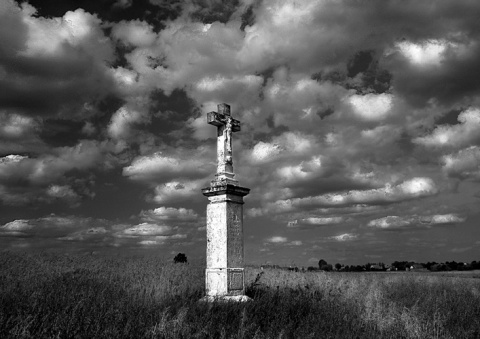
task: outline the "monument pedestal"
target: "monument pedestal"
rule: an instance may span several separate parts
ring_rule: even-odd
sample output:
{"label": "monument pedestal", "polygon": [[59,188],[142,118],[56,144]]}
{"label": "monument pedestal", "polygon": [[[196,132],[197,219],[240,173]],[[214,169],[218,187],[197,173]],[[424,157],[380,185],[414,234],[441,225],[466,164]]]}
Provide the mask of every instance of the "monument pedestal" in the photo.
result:
{"label": "monument pedestal", "polygon": [[207,196],[209,200],[207,208],[207,256],[206,279],[206,297],[201,300],[208,301],[246,301],[250,299],[245,294],[244,263],[243,230],[243,197],[249,193],[250,189],[242,187],[221,180],[213,181],[210,187],[202,189],[203,195]]}

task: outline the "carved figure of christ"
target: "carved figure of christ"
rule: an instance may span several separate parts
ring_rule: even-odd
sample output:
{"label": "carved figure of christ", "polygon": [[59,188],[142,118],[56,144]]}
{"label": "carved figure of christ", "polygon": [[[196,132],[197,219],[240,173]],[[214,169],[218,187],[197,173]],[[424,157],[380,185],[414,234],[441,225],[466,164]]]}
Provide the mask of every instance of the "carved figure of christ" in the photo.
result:
{"label": "carved figure of christ", "polygon": [[218,112],[211,112],[207,114],[207,121],[208,123],[217,127],[217,171],[216,178],[217,180],[230,179],[233,181],[234,177],[232,151],[232,133],[235,132],[240,131],[240,121],[232,118],[230,111],[230,106],[226,104],[218,104]]}

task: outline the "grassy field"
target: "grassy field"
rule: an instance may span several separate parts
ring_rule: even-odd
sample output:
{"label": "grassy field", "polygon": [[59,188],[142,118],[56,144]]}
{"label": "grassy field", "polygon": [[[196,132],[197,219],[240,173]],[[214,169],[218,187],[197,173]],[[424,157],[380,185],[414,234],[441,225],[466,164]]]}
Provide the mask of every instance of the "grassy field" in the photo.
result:
{"label": "grassy field", "polygon": [[480,279],[478,274],[447,276],[424,273],[349,273],[295,272],[247,268],[247,294],[255,300],[244,304],[206,304],[197,302],[203,296],[204,282],[204,268],[201,263],[173,264],[151,256],[125,257],[85,255],[25,254],[2,252],[0,256],[0,338],[480,338]]}

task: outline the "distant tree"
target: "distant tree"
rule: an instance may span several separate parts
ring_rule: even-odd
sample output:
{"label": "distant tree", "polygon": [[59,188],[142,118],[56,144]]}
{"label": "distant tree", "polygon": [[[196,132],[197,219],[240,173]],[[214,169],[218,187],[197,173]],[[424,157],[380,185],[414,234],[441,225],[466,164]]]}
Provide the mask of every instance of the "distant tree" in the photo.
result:
{"label": "distant tree", "polygon": [[342,265],[340,263],[336,263],[335,266],[336,269],[339,270],[341,269]]}
{"label": "distant tree", "polygon": [[325,260],[321,259],[320,259],[318,263],[319,269],[322,269],[322,265],[323,266],[327,265],[327,262]]}
{"label": "distant tree", "polygon": [[448,268],[447,267],[447,271],[449,267],[449,270],[457,270],[458,268],[458,263],[454,261],[450,262],[449,263],[448,261],[444,263],[446,264]]}
{"label": "distant tree", "polygon": [[400,261],[402,262],[396,261],[391,265],[394,267],[398,270],[401,271],[405,271],[409,266],[409,262],[405,261]]}
{"label": "distant tree", "polygon": [[322,268],[322,270],[327,271],[331,271],[333,270],[333,266],[330,264],[326,264],[328,265],[324,265]]}
{"label": "distant tree", "polygon": [[331,271],[333,270],[333,266],[332,265],[327,263],[325,260],[321,259],[318,264],[319,265],[319,269],[325,271]]}
{"label": "distant tree", "polygon": [[174,258],[174,263],[187,263],[187,258],[185,254],[183,253],[178,253]]}
{"label": "distant tree", "polygon": [[365,267],[361,265],[357,265],[356,267],[355,265],[355,271],[359,272],[364,271],[365,271]]}

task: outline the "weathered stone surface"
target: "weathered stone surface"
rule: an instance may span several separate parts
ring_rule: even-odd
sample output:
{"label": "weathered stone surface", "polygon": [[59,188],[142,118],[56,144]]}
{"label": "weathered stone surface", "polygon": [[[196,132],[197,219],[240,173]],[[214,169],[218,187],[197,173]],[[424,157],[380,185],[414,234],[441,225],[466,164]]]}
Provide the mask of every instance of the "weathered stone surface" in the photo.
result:
{"label": "weathered stone surface", "polygon": [[200,299],[200,302],[205,302],[209,303],[216,302],[222,303],[227,302],[236,302],[234,303],[251,301],[253,300],[249,297],[245,295],[237,295],[235,296],[206,296]]}
{"label": "weathered stone surface", "polygon": [[[244,253],[243,240],[243,196],[248,189],[243,189],[239,193],[243,195],[226,194],[227,190],[210,192],[207,189],[207,194],[213,193],[216,195],[209,195],[210,202],[207,206],[207,268],[206,281],[207,295],[234,295],[244,293],[243,278]],[[228,280],[233,279],[239,280],[238,274],[241,275],[242,286],[238,288],[238,283],[232,285],[228,283]],[[227,274],[230,269],[238,273],[235,277]]]}
{"label": "weathered stone surface", "polygon": [[219,112],[211,112],[207,114],[207,122],[217,127],[217,166],[216,181],[224,181],[233,184],[239,184],[234,178],[233,164],[232,133],[235,132],[240,131],[240,123],[238,120],[231,118],[230,106],[226,104],[219,104],[217,107]]}
{"label": "weathered stone surface", "polygon": [[250,189],[238,185],[238,181],[234,179],[231,140],[232,132],[240,131],[240,122],[231,118],[229,105],[219,104],[218,112],[210,112],[207,116],[208,123],[217,126],[217,172],[214,179],[209,187],[202,189],[202,193],[209,198],[207,209],[207,257],[206,280],[206,296],[202,301],[246,301],[250,299],[244,295],[245,291],[244,274],[243,214],[243,197],[249,194]]}
{"label": "weathered stone surface", "polygon": [[206,196],[209,197],[217,195],[221,195],[226,194],[232,197],[228,197],[231,198],[234,196],[242,197],[248,195],[251,189],[229,184],[225,184],[216,182],[216,183],[207,188],[202,189],[202,193]]}

